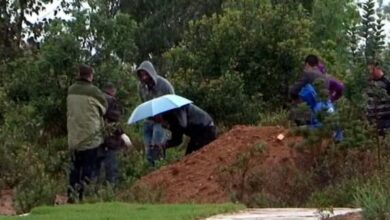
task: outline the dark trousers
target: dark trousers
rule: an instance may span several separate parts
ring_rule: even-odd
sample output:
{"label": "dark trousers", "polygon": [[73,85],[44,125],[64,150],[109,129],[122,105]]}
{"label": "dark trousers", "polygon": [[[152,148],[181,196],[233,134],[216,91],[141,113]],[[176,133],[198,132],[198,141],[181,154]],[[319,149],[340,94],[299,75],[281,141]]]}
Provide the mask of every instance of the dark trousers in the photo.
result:
{"label": "dark trousers", "polygon": [[96,165],[98,148],[91,149],[80,151],[76,151],[72,152],[71,159],[71,165],[69,179],[68,198],[68,202],[72,203],[77,199],[82,202],[85,184],[89,184],[93,179],[95,175],[96,171]]}
{"label": "dark trousers", "polygon": [[215,140],[217,136],[216,127],[214,126],[207,126],[209,127],[204,127],[204,128],[198,131],[193,133],[190,137],[190,141],[187,147],[185,155],[186,154],[187,155],[202,148],[204,146]]}
{"label": "dark trousers", "polygon": [[376,125],[378,132],[380,136],[385,136],[386,134],[390,129],[390,119],[380,119],[376,121]]}
{"label": "dark trousers", "polygon": [[98,158],[97,163],[97,174],[99,178],[99,176],[102,168],[104,169],[105,177],[104,179],[107,184],[108,182],[111,186],[115,186],[115,185],[117,181],[118,171],[118,163],[117,158],[118,150],[111,149],[103,146],[101,146],[99,150]]}

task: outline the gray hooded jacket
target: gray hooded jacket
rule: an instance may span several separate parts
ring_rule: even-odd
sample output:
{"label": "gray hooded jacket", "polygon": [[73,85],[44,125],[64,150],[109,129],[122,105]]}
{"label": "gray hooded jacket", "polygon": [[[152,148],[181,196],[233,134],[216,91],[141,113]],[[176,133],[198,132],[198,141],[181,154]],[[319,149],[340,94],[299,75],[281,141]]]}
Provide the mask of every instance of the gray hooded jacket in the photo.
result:
{"label": "gray hooded jacket", "polygon": [[141,82],[140,82],[138,87],[139,95],[142,101],[143,102],[168,94],[174,94],[174,89],[170,82],[164,78],[158,75],[153,65],[150,61],[145,61],[140,64],[136,71],[139,72],[137,71],[143,70],[147,72],[153,80],[154,82],[154,87],[150,88],[146,85]]}

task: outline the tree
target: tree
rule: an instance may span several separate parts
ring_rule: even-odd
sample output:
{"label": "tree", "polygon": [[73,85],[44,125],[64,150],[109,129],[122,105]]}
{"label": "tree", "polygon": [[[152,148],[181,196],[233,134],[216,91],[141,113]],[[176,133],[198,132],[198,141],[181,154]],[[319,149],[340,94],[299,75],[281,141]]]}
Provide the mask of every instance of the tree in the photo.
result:
{"label": "tree", "polygon": [[224,0],[216,0],[198,1],[190,0],[174,1],[152,0],[122,0],[120,6],[121,11],[130,14],[140,26],[137,39],[137,45],[140,50],[140,55],[137,60],[138,62],[151,57],[157,61],[159,61],[159,57],[170,48],[175,46],[182,38],[182,34],[187,30],[189,21],[199,19],[203,16],[207,16],[219,11]]}
{"label": "tree", "polygon": [[[33,23],[28,20],[27,16],[39,15],[39,13],[46,9],[46,4],[51,4],[54,0],[20,0],[16,1],[12,0],[0,0],[0,59],[5,61],[17,55],[25,44],[24,40],[28,35],[32,36],[30,39],[30,43],[34,43],[37,38],[41,36],[45,25],[46,25],[50,22],[46,19],[41,22],[37,22]],[[56,9],[56,12],[63,9],[66,10],[69,3],[65,0],[61,0],[62,7]]]}
{"label": "tree", "polygon": [[313,4],[313,12],[311,16],[314,23],[313,28],[312,42],[314,47],[319,49],[321,53],[321,57],[325,58],[329,65],[330,69],[334,69],[333,66],[342,66],[337,70],[345,69],[345,64],[348,64],[348,41],[347,32],[352,28],[353,24],[359,22],[360,17],[358,13],[357,8],[353,0],[325,0],[327,1],[316,0]]}
{"label": "tree", "polygon": [[[311,23],[307,18],[301,6],[283,4],[273,5],[268,1],[248,0],[244,1],[226,1],[222,13],[191,22],[189,30],[184,36],[181,44],[165,54],[168,73],[175,79],[186,79],[184,83],[174,81],[176,88],[218,117],[226,122],[224,116],[233,115],[239,112],[244,116],[244,109],[252,109],[243,106],[252,99],[257,103],[266,102],[269,108],[280,107],[287,101],[287,96],[288,85],[298,76],[301,61],[310,45],[310,33]],[[235,106],[234,110],[225,115],[225,111],[229,111],[233,107],[224,106],[223,103],[228,103],[226,95],[212,92],[215,79],[227,83],[224,79],[230,78],[231,74],[235,75],[236,81],[242,81],[242,90],[236,90],[243,93],[241,100],[228,104]],[[218,96],[221,100],[221,106],[215,106],[213,102],[206,103],[205,95],[210,96]],[[245,122],[236,118],[234,122],[239,123]],[[249,121],[253,123],[253,117]],[[205,89],[199,91],[200,87]]]}
{"label": "tree", "polygon": [[363,5],[362,25],[362,29],[361,36],[364,42],[364,51],[366,60],[380,60],[380,53],[383,48],[384,44],[384,40],[383,29],[384,25],[382,22],[383,17],[380,13],[376,15],[375,4],[375,0],[367,0]]}

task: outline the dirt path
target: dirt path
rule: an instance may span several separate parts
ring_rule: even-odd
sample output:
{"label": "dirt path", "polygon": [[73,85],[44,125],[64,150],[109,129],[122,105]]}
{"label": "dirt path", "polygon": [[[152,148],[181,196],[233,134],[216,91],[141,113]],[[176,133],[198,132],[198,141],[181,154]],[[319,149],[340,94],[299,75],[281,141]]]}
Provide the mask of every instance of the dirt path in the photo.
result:
{"label": "dirt path", "polygon": [[361,211],[360,209],[337,208],[333,209],[333,213],[325,212],[319,213],[317,209],[313,209],[307,208],[303,209],[299,208],[285,208],[281,209],[273,208],[271,209],[252,209],[244,211],[239,213],[223,215],[219,215],[207,218],[206,220],[318,220],[322,217],[328,217],[341,220],[359,220],[362,218],[348,218],[355,215]]}

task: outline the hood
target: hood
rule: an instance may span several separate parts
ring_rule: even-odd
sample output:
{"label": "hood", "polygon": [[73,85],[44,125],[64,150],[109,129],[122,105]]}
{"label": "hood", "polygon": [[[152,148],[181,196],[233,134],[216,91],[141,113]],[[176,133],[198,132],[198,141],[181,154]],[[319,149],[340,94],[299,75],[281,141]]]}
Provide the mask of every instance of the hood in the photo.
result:
{"label": "hood", "polygon": [[136,70],[137,73],[139,70],[143,70],[146,71],[153,80],[156,85],[157,81],[157,77],[158,75],[153,65],[150,61],[143,61]]}

